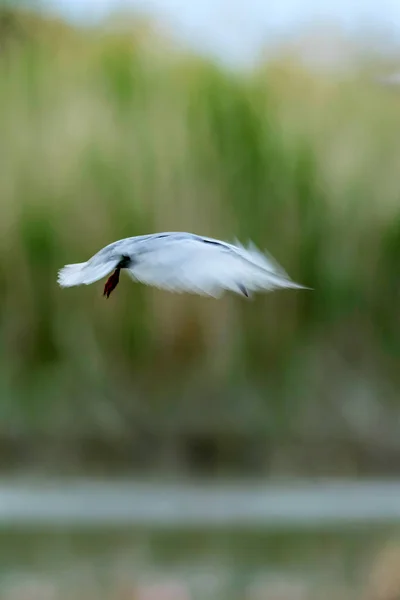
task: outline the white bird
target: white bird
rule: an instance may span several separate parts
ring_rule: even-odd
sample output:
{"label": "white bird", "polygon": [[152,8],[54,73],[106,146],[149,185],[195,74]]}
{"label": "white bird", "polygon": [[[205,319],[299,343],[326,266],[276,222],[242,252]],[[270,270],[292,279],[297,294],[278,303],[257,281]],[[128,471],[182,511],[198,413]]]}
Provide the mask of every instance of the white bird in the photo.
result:
{"label": "white bird", "polygon": [[211,238],[184,232],[167,232],[126,238],[107,245],[86,262],[66,265],[58,272],[58,282],[61,287],[68,287],[91,284],[112,273],[105,285],[103,295],[108,298],[118,284],[121,269],[125,270],[136,281],[173,292],[186,292],[218,298],[226,290],[249,297],[252,291],[270,291],[280,288],[309,289],[292,281],[284,270],[269,255],[264,254],[251,243],[245,248],[238,242],[231,244]]}

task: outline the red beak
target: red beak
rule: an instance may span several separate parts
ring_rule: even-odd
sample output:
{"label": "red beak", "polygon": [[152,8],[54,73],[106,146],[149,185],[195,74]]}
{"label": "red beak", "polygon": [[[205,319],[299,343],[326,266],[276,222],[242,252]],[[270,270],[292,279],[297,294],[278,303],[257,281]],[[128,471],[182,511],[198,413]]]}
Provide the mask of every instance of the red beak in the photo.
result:
{"label": "red beak", "polygon": [[110,276],[105,284],[103,295],[109,298],[110,295],[114,289],[115,289],[119,282],[119,278],[120,268],[117,268],[111,276]]}

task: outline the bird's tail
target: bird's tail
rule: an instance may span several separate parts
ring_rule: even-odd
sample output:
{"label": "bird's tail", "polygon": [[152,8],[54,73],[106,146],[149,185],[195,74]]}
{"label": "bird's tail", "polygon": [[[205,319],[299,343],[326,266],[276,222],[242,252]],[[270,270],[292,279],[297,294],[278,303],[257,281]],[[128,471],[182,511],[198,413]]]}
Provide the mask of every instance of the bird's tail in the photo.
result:
{"label": "bird's tail", "polygon": [[236,240],[236,245],[240,250],[242,258],[250,265],[257,270],[252,272],[252,276],[251,283],[244,283],[250,287],[254,283],[254,289],[275,289],[279,288],[298,289],[306,289],[311,290],[312,288],[307,287],[292,280],[280,264],[266,251],[262,252],[251,242],[245,247]]}
{"label": "bird's tail", "polygon": [[58,282],[61,287],[71,287],[81,285],[88,285],[97,281],[108,275],[117,265],[118,261],[114,260],[94,265],[90,261],[67,265],[60,269],[58,273]]}

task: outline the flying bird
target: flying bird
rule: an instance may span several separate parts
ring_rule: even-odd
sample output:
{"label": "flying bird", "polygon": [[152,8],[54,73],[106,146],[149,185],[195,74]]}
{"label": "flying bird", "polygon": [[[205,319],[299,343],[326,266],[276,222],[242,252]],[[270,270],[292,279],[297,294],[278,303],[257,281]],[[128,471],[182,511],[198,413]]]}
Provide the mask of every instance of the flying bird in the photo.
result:
{"label": "flying bird", "polygon": [[248,297],[255,291],[271,291],[278,288],[309,289],[292,281],[284,270],[268,254],[260,252],[251,241],[246,249],[238,241],[233,244],[190,233],[180,232],[164,232],[121,239],[106,246],[85,262],[67,265],[58,271],[58,282],[61,287],[70,287],[84,284],[88,285],[110,275],[105,284],[103,295],[108,298],[118,284],[121,270],[125,270],[135,281],[173,292],[184,292],[219,298],[226,290]]}

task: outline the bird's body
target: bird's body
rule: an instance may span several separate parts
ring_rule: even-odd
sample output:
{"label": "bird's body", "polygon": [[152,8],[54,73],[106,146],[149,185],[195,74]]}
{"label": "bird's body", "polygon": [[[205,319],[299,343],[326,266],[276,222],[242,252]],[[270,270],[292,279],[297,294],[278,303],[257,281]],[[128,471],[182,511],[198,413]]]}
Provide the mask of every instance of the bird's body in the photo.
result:
{"label": "bird's body", "polygon": [[260,252],[251,242],[247,248],[238,243],[232,244],[190,233],[180,232],[166,232],[126,238],[112,243],[102,249],[86,262],[64,266],[59,272],[58,279],[61,288],[93,283],[112,273],[105,285],[104,294],[108,297],[119,281],[120,269],[127,270],[134,280],[173,292],[187,292],[219,298],[225,290],[247,296],[254,291],[270,291],[280,288],[307,289],[292,281],[283,269],[269,256]]}

